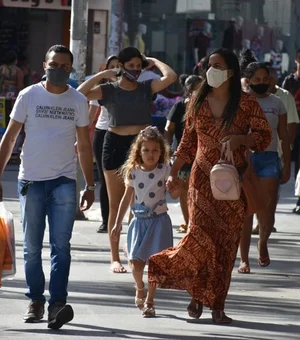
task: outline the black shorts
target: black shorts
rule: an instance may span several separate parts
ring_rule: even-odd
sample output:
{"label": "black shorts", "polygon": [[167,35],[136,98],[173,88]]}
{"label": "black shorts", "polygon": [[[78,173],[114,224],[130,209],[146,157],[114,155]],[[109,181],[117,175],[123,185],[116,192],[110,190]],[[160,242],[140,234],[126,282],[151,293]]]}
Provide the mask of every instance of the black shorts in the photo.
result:
{"label": "black shorts", "polygon": [[129,154],[130,148],[137,135],[132,135],[124,136],[116,134],[110,131],[107,131],[104,138],[102,158],[102,162],[103,170],[118,170],[126,161]]}

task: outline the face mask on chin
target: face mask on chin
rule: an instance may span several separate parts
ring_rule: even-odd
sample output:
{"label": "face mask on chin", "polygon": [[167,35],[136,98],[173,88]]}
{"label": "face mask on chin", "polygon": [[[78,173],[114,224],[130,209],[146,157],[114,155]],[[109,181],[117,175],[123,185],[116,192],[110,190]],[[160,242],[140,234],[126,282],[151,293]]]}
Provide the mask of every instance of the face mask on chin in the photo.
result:
{"label": "face mask on chin", "polygon": [[139,77],[141,73],[141,70],[129,70],[125,68],[123,70],[123,75],[128,81],[133,82],[137,81],[137,80]]}
{"label": "face mask on chin", "polygon": [[254,92],[257,94],[261,95],[265,94],[268,90],[270,85],[268,84],[250,84],[249,86],[252,90]]}
{"label": "face mask on chin", "polygon": [[214,88],[218,88],[219,87],[225,82],[228,80],[228,70],[223,70],[217,69],[213,67],[210,67],[208,71],[206,73],[207,81],[208,85]]}
{"label": "face mask on chin", "polygon": [[66,85],[70,75],[70,73],[66,71],[62,68],[46,68],[45,73],[46,74],[46,78],[52,85],[61,87]]}

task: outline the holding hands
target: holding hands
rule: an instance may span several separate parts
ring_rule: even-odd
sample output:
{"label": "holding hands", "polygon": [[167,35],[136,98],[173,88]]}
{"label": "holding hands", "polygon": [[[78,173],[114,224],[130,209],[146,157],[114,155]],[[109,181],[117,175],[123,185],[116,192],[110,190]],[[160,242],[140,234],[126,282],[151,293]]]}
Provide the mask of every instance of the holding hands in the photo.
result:
{"label": "holding hands", "polygon": [[174,199],[178,198],[180,196],[181,190],[180,180],[176,177],[172,176],[169,176],[166,185],[167,189],[170,194],[170,196]]}

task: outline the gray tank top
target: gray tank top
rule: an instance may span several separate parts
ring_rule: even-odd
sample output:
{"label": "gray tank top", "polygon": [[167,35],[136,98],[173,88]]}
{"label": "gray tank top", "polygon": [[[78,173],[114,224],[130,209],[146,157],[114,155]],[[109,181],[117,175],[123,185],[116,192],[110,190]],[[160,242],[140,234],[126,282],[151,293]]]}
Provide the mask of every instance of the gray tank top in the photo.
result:
{"label": "gray tank top", "polygon": [[138,87],[134,90],[130,91],[120,88],[119,82],[107,83],[101,85],[102,95],[102,100],[98,101],[107,108],[109,115],[109,126],[114,127],[130,125],[142,125],[151,124],[151,115],[152,93],[151,86],[152,80],[142,82],[138,82]]}

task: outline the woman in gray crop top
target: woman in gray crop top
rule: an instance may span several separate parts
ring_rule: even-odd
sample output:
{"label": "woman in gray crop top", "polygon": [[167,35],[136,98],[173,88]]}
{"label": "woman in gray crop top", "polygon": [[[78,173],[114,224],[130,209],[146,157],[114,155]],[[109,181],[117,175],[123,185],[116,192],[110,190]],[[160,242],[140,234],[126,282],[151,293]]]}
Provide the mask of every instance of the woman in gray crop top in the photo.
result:
{"label": "woman in gray crop top", "polygon": [[[259,226],[258,257],[258,264],[262,267],[267,267],[270,263],[270,259],[268,251],[268,240],[275,222],[275,214],[278,197],[278,193],[279,183],[284,184],[290,179],[290,146],[287,125],[287,112],[280,98],[267,92],[270,85],[269,74],[269,70],[264,63],[253,62],[248,65],[244,71],[245,80],[248,92],[255,96],[265,114],[272,131],[272,141],[268,148],[263,152],[254,151],[251,156],[253,168],[260,179],[261,189],[269,193],[270,199],[268,207],[256,214]],[[249,255],[249,250],[253,220],[253,216],[246,219],[243,229],[240,246],[241,260],[241,264],[238,270],[241,273],[250,273]],[[278,139],[280,140],[283,153],[281,161],[278,154]]]}
{"label": "woman in gray crop top", "polygon": [[[115,273],[125,273],[126,269],[121,264],[119,253],[119,241],[115,242],[111,240],[111,231],[114,226],[120,202],[124,193],[125,187],[123,180],[118,174],[118,170],[124,163],[127,157],[132,142],[142,129],[151,124],[151,110],[152,98],[154,94],[163,90],[176,81],[177,75],[169,66],[154,58],[145,58],[135,47],[129,47],[120,51],[118,57],[120,69],[112,70],[106,70],[97,74],[80,85],[78,90],[86,96],[88,100],[98,100],[107,108],[109,116],[109,128],[104,139],[102,161],[109,199],[109,213],[108,230],[110,238],[111,254],[111,271]],[[136,82],[143,68],[151,67],[154,65],[161,71],[162,77],[152,80],[141,82]],[[120,74],[120,79],[115,82],[98,85],[102,79],[109,79],[114,77]]]}

